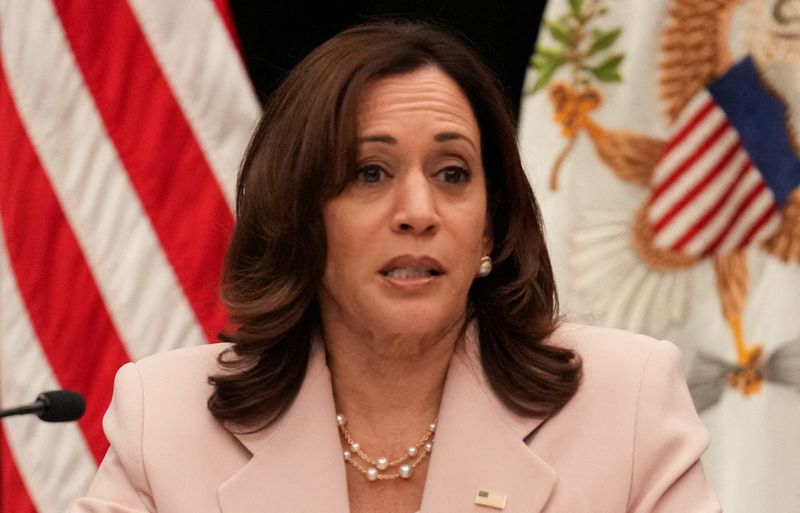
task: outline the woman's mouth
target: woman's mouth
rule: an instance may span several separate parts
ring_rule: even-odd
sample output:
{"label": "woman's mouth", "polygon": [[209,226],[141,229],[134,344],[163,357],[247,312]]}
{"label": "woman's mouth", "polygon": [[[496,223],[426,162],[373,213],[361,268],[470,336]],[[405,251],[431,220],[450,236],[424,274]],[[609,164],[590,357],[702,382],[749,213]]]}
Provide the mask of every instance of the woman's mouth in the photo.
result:
{"label": "woman's mouth", "polygon": [[421,269],[419,268],[394,268],[384,273],[385,276],[398,279],[412,279],[425,278],[439,275],[441,273],[434,269],[426,268]]}
{"label": "woman's mouth", "polygon": [[445,274],[444,266],[434,258],[429,256],[400,255],[388,261],[379,271],[394,288],[408,292],[415,292],[425,290],[433,283],[437,282],[437,277]]}
{"label": "woman's mouth", "polygon": [[400,255],[389,260],[380,270],[380,274],[390,278],[407,280],[430,278],[444,274],[444,268],[435,258],[427,256]]}

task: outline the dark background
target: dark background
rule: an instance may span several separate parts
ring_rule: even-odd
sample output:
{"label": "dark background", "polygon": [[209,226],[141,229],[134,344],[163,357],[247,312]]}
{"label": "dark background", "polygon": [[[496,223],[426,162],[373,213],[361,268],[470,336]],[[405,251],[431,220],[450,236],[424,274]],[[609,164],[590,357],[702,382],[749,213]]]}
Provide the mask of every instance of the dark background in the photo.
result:
{"label": "dark background", "polygon": [[531,0],[524,2],[477,0],[448,1],[444,0],[385,0],[334,2],[310,2],[306,0],[289,1],[261,0],[231,0],[231,9],[238,33],[247,68],[262,102],[287,71],[315,47],[343,29],[360,22],[379,17],[398,17],[416,19],[428,19],[447,24],[466,36],[480,52],[501,81],[515,112],[518,112],[522,84],[535,41],[546,0]]}

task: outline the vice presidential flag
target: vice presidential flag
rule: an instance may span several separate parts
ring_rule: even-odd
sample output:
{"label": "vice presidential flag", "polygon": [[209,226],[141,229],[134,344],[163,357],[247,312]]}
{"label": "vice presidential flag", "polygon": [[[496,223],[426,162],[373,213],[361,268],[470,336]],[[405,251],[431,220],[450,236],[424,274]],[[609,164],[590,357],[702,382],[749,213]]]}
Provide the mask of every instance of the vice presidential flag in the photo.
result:
{"label": "vice presidential flag", "polygon": [[800,111],[800,12],[795,1],[769,0],[550,0],[530,67],[521,116],[521,138],[531,180],[543,211],[565,314],[575,320],[636,330],[676,342],[687,356],[687,378],[696,405],[711,433],[711,444],[703,463],[727,513],[800,512],[800,351]]}

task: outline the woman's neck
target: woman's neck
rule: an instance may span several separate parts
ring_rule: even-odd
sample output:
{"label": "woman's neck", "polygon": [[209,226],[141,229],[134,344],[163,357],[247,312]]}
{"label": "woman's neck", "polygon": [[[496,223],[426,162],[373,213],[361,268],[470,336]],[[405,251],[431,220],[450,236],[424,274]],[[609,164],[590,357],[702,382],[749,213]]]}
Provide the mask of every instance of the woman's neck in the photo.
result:
{"label": "woman's neck", "polygon": [[324,324],[325,343],[337,410],[348,417],[348,428],[355,438],[361,438],[366,451],[370,449],[367,443],[378,444],[373,450],[401,450],[423,433],[428,424],[437,417],[448,366],[461,332],[461,322],[425,335],[399,335],[358,332],[340,323]]}

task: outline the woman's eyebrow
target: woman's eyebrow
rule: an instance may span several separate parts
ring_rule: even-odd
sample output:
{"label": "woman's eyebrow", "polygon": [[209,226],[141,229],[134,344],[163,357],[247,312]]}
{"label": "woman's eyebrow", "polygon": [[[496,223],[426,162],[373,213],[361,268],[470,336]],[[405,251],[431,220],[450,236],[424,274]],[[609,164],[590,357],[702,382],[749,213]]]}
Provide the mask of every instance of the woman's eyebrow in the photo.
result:
{"label": "woman's eyebrow", "polygon": [[379,142],[389,144],[397,144],[397,139],[389,135],[374,135],[368,136],[358,138],[357,143],[375,142]]}
{"label": "woman's eyebrow", "polygon": [[[477,152],[477,148],[471,139],[457,132],[440,132],[433,137],[436,142],[447,142],[453,140],[463,140],[469,143]],[[383,134],[367,136],[356,139],[358,143],[377,142],[389,144],[397,144],[397,139],[392,136]]]}
{"label": "woman's eyebrow", "polygon": [[467,142],[477,151],[477,147],[470,138],[460,133],[456,132],[440,132],[433,137],[436,142],[445,142],[453,140],[463,140]]}

